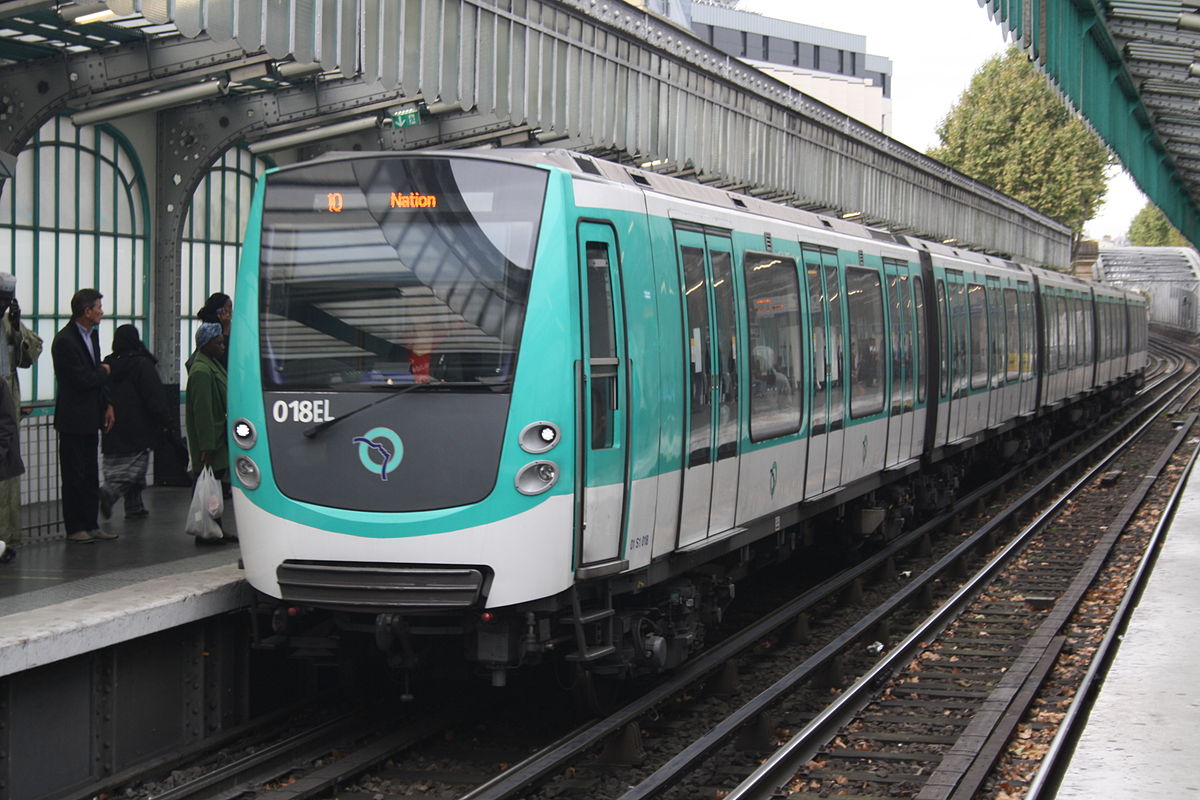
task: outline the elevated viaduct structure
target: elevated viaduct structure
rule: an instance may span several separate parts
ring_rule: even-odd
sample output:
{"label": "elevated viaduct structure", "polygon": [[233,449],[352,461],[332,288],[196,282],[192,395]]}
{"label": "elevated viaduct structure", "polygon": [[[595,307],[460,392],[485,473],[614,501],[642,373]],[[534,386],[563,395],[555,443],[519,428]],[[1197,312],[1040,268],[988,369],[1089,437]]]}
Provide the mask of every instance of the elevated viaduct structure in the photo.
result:
{"label": "elevated viaduct structure", "polygon": [[[67,118],[76,129],[106,126],[127,139],[147,175],[146,261],[154,265],[143,312],[133,309],[130,319],[152,316],[153,342],[171,370],[188,330],[176,321],[197,293],[183,288],[198,282],[182,263],[197,192],[235,149],[284,163],[328,150],[556,144],[797,206],[865,219],[873,224],[941,239],[1039,264],[1066,265],[1071,241],[1067,228],[730,58],[671,22],[617,0],[194,0],[188,2],[11,0],[0,3],[0,151],[27,152],[50,120]],[[0,263],[21,262],[12,244],[0,247]]]}

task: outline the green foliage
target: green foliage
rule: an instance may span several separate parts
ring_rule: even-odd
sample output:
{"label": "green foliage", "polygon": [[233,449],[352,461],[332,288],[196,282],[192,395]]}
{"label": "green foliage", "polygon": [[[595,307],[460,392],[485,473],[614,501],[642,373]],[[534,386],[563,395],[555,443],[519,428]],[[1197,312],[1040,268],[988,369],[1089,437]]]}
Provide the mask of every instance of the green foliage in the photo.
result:
{"label": "green foliage", "polygon": [[969,176],[982,181],[1070,227],[1077,236],[1099,208],[1106,190],[1105,171],[1111,160],[1106,146],[1062,101],[1028,59],[1015,47],[985,63],[974,76],[970,85],[937,128],[941,144],[928,154]]}
{"label": "green foliage", "polygon": [[1151,203],[1147,203],[1132,220],[1127,236],[1132,246],[1162,247],[1191,247],[1190,243],[1175,229],[1160,210]]}

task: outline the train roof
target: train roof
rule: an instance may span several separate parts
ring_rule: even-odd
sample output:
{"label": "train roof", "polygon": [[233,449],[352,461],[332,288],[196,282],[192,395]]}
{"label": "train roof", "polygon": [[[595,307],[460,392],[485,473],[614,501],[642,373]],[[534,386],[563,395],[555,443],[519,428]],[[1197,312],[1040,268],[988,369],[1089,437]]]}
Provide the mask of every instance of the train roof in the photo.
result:
{"label": "train roof", "polygon": [[[427,150],[374,152],[329,152],[313,160],[350,159],[388,156],[466,157],[543,167],[549,166],[571,173],[578,179],[606,181],[735,212],[747,213],[788,223],[832,232],[847,237],[896,245],[912,250],[929,252],[938,261],[945,260],[1012,270],[1038,276],[1041,281],[1050,284],[1083,288],[1099,285],[1065,273],[1042,267],[1030,267],[1008,259],[913,236],[897,234],[852,221],[831,217],[695,182],[601,159],[562,148],[505,148],[499,149]],[[283,171],[313,162],[302,162],[277,169]]]}

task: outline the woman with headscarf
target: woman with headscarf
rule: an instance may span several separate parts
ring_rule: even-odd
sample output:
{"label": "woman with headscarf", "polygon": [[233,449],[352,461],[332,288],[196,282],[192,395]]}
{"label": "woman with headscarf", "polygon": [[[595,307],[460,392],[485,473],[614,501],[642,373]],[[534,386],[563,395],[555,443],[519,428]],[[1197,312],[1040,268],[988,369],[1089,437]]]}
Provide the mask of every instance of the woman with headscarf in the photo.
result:
{"label": "woman with headscarf", "polygon": [[[219,359],[225,352],[225,339],[220,322],[207,322],[200,325],[195,334],[196,354],[188,373],[185,419],[192,473],[197,478],[205,467],[211,467],[215,476],[224,484],[229,465],[229,455],[226,434],[226,398],[227,372]],[[224,539],[194,539],[197,544],[219,543],[236,537],[226,534]]]}
{"label": "woman with headscarf", "polygon": [[[222,352],[218,359],[222,366],[228,368],[228,355],[227,350],[231,328],[232,308],[232,300],[230,296],[221,292],[217,292],[210,295],[201,309],[197,312],[196,317],[202,323],[216,323],[220,325],[226,346],[226,350]],[[185,362],[186,369],[190,371],[196,356],[195,350]]]}
{"label": "woman with headscarf", "polygon": [[102,517],[110,516],[114,503],[124,496],[126,518],[146,517],[148,513],[142,502],[141,493],[144,488],[150,449],[172,429],[171,410],[166,399],[162,382],[155,367],[156,359],[143,345],[137,329],[132,325],[121,325],[114,332],[111,355],[104,360],[111,368],[110,389],[115,415],[114,425],[102,438],[104,482],[100,490],[100,509]]}

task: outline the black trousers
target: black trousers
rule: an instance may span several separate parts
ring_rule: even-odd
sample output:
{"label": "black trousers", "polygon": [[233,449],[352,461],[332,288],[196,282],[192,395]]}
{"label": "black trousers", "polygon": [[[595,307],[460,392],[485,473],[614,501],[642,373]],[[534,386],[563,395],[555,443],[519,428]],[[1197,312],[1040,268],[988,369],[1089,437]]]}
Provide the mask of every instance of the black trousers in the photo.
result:
{"label": "black trousers", "polygon": [[61,502],[64,522],[67,534],[98,529],[99,489],[98,447],[100,434],[82,435],[59,432],[59,457],[61,480]]}

